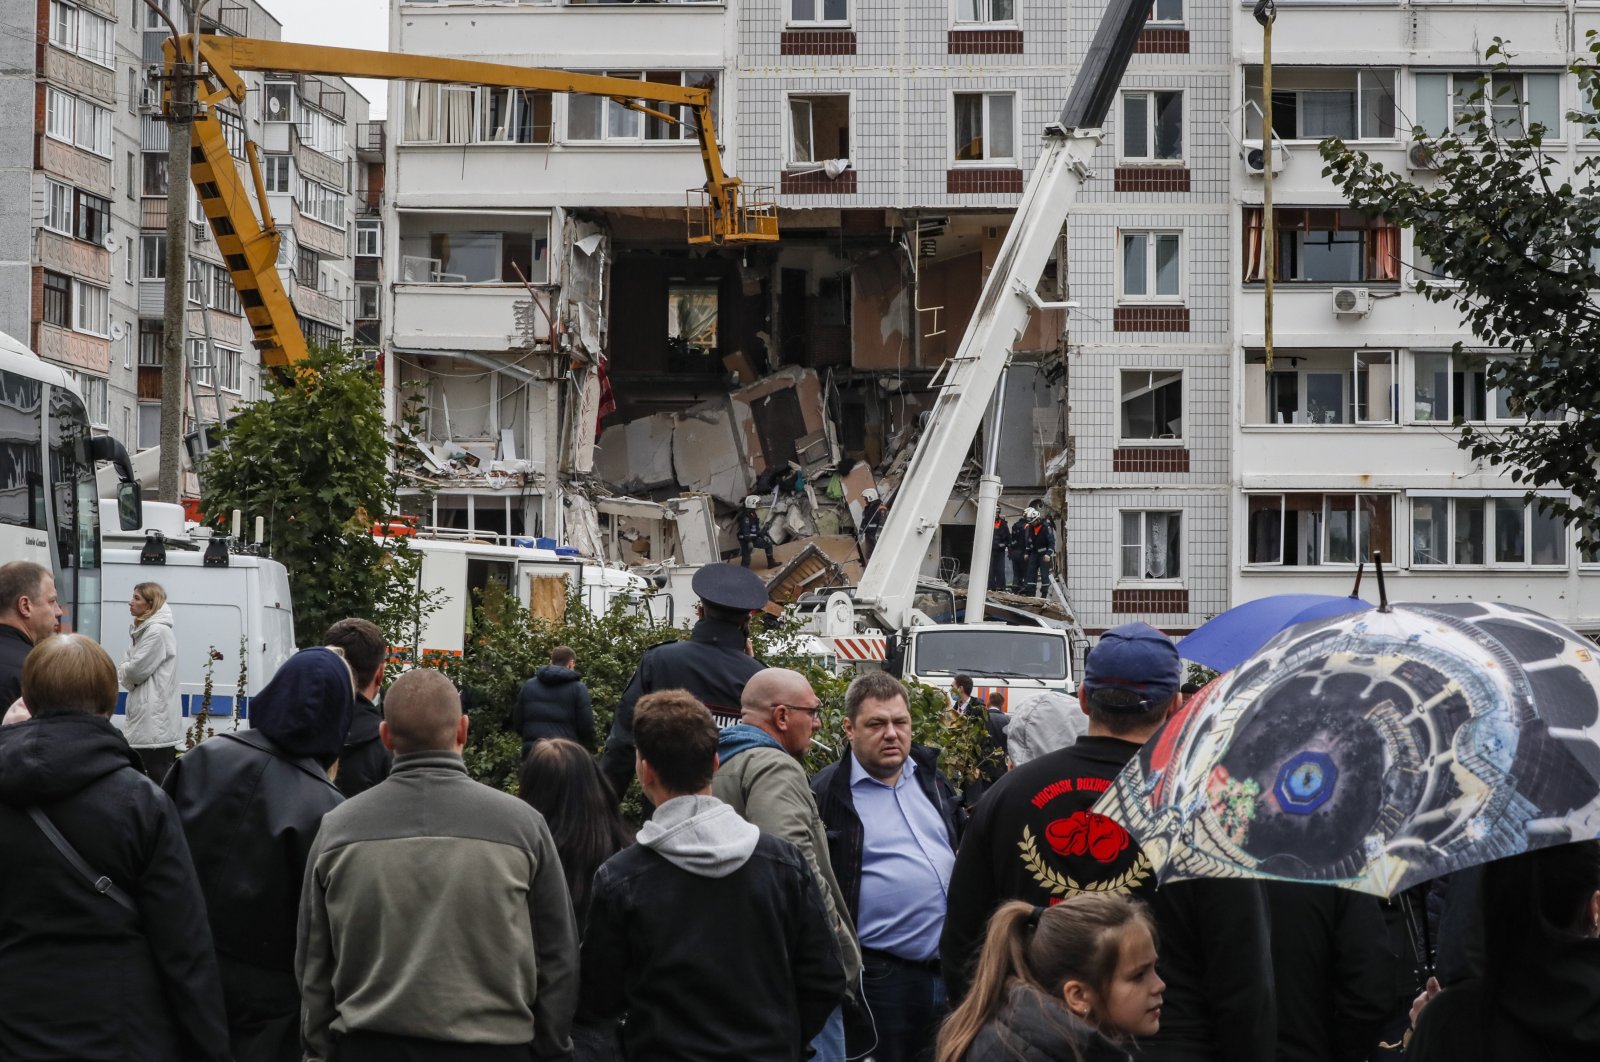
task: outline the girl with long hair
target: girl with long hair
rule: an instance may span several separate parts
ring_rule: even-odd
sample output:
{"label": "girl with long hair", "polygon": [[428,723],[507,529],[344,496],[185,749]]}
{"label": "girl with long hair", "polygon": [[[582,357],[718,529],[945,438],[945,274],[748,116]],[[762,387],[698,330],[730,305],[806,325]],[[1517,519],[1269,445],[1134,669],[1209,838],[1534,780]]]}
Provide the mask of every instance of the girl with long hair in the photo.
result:
{"label": "girl with long hair", "polygon": [[519,777],[521,798],[545,816],[558,851],[580,929],[586,921],[593,877],[600,865],[634,840],[618,813],[612,793],[593,756],[581,744],[565,739],[547,739],[534,744],[522,766]]}
{"label": "girl with long hair", "polygon": [[1131,1057],[1123,1044],[1133,1037],[1154,1035],[1158,1029],[1164,983],[1156,973],[1156,935],[1153,921],[1143,905],[1117,894],[1092,893],[1076,895],[1053,907],[1039,909],[1017,900],[1003,905],[992,915],[970,993],[944,1024],[939,1039],[936,1062],[1126,1062]]}
{"label": "girl with long hair", "polygon": [[174,762],[184,731],[178,679],[178,664],[174,628],[175,618],[162,585],[143,581],[134,587],[128,606],[132,620],[128,650],[118,670],[118,682],[127,692],[125,738],[144,764],[147,775],[159,785]]}

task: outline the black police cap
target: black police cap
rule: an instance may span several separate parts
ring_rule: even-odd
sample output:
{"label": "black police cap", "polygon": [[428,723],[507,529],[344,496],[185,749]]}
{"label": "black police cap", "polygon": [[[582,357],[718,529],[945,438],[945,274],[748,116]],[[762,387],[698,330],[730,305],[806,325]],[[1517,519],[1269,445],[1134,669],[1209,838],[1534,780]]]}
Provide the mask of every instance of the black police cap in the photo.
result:
{"label": "black police cap", "polygon": [[746,611],[754,611],[763,608],[769,599],[766,587],[760,577],[744,567],[727,563],[713,563],[701,567],[692,578],[692,590],[703,602],[724,608]]}

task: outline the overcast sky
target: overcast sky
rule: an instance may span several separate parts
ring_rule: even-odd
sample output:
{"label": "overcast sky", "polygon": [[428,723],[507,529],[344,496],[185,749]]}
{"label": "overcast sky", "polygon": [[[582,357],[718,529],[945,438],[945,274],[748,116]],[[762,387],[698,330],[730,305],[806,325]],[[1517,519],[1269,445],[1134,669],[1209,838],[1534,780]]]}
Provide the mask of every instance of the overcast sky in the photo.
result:
{"label": "overcast sky", "polygon": [[[263,6],[282,23],[282,38],[287,41],[379,50],[387,47],[389,0],[263,0]],[[383,117],[386,109],[384,82],[365,79],[352,79],[355,86],[370,101],[372,117]]]}

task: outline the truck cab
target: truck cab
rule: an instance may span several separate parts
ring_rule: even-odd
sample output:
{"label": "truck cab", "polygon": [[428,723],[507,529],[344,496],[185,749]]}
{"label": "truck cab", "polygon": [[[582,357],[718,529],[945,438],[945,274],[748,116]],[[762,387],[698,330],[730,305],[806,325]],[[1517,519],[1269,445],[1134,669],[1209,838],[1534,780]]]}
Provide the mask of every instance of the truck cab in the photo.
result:
{"label": "truck cab", "polygon": [[914,625],[905,631],[901,678],[940,688],[948,688],[956,675],[965,674],[973,679],[975,696],[985,702],[992,693],[1002,693],[1007,707],[1043,690],[1074,694],[1070,633],[1067,629],[1048,626],[1023,626],[987,623]]}

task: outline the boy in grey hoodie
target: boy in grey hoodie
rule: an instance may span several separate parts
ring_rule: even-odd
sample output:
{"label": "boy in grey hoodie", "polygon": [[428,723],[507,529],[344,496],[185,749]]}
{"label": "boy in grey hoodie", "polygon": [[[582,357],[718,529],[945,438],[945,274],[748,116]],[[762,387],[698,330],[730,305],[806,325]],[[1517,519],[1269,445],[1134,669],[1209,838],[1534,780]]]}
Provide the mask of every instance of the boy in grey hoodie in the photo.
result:
{"label": "boy in grey hoodie", "polygon": [[761,832],[710,793],[719,736],[708,710],[684,690],[648,694],[637,703],[634,725],[639,779],[657,810],[632,847],[614,856],[597,871],[589,922],[582,944],[581,1014],[596,1021],[627,1013],[623,1045],[628,1059],[697,1062],[797,1062],[845,993],[844,973],[821,895],[806,861],[793,844]]}

